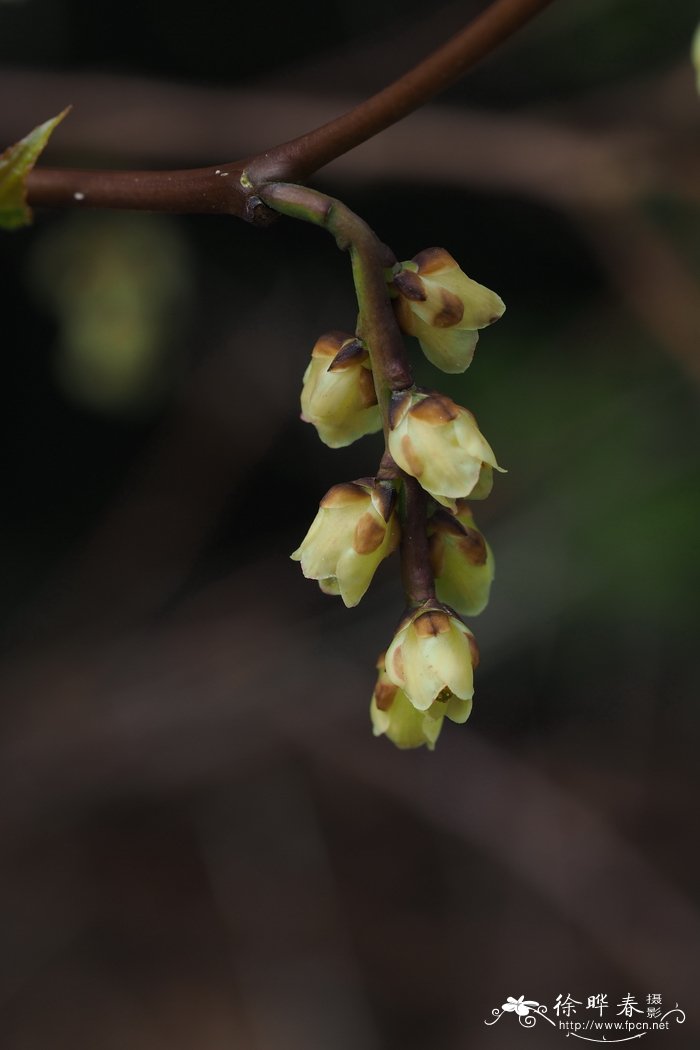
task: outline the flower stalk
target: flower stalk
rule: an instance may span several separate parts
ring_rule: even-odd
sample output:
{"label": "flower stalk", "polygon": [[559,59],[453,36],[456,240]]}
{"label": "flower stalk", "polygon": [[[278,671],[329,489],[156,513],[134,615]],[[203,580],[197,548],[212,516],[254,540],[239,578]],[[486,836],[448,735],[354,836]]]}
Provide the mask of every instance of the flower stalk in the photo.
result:
{"label": "flower stalk", "polygon": [[[395,264],[395,257],[364,221],[341,202],[318,191],[290,184],[275,183],[261,191],[264,203],[286,215],[320,226],[332,234],[340,248],[350,252],[353,277],[359,309],[358,336],[364,341],[369,353],[377,398],[382,414],[384,435],[387,443],[391,427],[390,396],[413,387],[413,379],[404,342],[395,315],[386,280],[386,270]],[[402,577],[408,603],[412,607],[434,596],[435,592],[427,538],[427,498],[421,486],[410,476],[396,468],[387,451],[379,469],[400,478],[399,520],[401,527],[401,553]]]}
{"label": "flower stalk", "polygon": [[385,270],[396,262],[394,256],[364,221],[341,202],[314,189],[287,183],[273,183],[260,190],[261,199],[266,205],[282,214],[320,226],[333,236],[340,249],[349,251],[359,310],[358,336],[367,344],[371,358],[378,402],[381,407],[386,436],[389,428],[389,394],[412,387],[413,381],[406,349],[396,320],[385,278]]}
{"label": "flower stalk", "polygon": [[[367,224],[341,202],[315,190],[289,183],[274,183],[260,190],[264,204],[280,213],[325,228],[350,255],[359,314],[355,338],[336,331],[318,339],[305,375],[301,399],[304,419],[314,423],[322,440],[336,448],[374,430],[379,409],[386,446],[376,477],[334,487],[322,501],[318,515],[293,558],[301,561],[303,574],[318,581],[325,594],[340,594],[347,606],[358,604],[380,562],[400,544],[402,579],[407,601],[406,613],[379,667],[370,709],[374,735],[385,735],[398,747],[434,746],[445,718],[464,723],[472,712],[473,674],[479,659],[475,638],[459,617],[461,611],[477,614],[487,602],[494,561],[485,540],[475,528],[465,497],[487,495],[493,469],[501,469],[471,413],[444,395],[415,389],[402,332],[416,336],[425,355],[445,372],[465,371],[471,361],[480,329],[498,318],[505,308],[499,296],[469,278],[443,249],[429,249],[400,264]],[[377,401],[367,398],[367,356]],[[445,604],[436,597],[436,572],[440,589],[454,604]],[[429,498],[441,507],[429,522]]]}

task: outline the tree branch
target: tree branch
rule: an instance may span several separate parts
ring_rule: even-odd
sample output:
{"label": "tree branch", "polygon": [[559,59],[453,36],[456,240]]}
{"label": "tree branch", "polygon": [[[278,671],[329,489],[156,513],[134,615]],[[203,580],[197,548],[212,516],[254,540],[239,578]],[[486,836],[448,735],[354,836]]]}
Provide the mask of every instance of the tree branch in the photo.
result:
{"label": "tree branch", "polygon": [[256,158],[246,166],[249,177],[254,181],[272,179],[301,181],[330,162],[403,118],[452,85],[479,61],[549,4],[553,0],[496,0],[460,32],[407,73],[376,94],[334,120],[299,137],[282,144]]}
{"label": "tree branch", "polygon": [[272,222],[273,213],[261,203],[255,188],[268,181],[302,181],[326,164],[400,120],[452,84],[553,0],[497,0],[458,34],[398,80],[343,115],[302,136],[250,158],[199,169],[160,172],[86,171],[35,168],[27,180],[27,200],[31,206],[71,206],[140,209],[186,213],[222,213],[237,216],[259,226]]}
{"label": "tree branch", "polygon": [[112,171],[35,168],[28,177],[28,203],[33,206],[57,206],[94,207],[189,213],[222,213],[236,216],[256,225],[268,225],[276,218],[250,187],[241,185],[242,168],[239,160],[233,164],[216,167],[168,171]]}

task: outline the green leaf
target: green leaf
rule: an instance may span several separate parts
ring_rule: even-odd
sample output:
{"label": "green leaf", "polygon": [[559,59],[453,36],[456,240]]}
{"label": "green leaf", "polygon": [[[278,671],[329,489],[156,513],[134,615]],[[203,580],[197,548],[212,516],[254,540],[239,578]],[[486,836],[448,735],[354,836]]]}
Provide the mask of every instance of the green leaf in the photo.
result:
{"label": "green leaf", "polygon": [[26,201],[26,180],[40,154],[44,149],[53,130],[69,111],[70,106],[55,117],[38,126],[17,143],[7,148],[0,156],[0,229],[13,229],[30,224],[32,220],[32,213]]}

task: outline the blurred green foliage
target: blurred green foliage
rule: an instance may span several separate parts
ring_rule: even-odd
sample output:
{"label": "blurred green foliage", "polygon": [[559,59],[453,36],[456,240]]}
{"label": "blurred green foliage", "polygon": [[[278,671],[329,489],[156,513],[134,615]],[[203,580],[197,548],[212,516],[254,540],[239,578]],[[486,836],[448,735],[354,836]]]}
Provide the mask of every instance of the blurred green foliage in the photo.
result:
{"label": "blurred green foliage", "polygon": [[70,215],[43,231],[35,242],[29,268],[29,282],[39,300],[49,308],[57,320],[56,373],[63,388],[70,397],[96,410],[129,411],[141,409],[171,385],[179,373],[178,356],[182,326],[187,321],[191,296],[191,280],[187,247],[177,224],[165,216],[112,214],[82,215]]}

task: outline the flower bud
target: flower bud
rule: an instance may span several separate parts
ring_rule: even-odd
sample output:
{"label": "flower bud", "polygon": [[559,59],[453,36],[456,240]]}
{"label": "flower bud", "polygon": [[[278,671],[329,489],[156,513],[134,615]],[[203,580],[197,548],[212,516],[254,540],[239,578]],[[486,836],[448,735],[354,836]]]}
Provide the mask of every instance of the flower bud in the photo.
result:
{"label": "flower bud", "polygon": [[429,599],[402,622],[386,654],[386,670],[389,680],[403,691],[410,702],[419,711],[428,711],[435,702],[446,704],[451,701],[456,701],[446,713],[455,721],[465,722],[470,713],[473,693],[473,670],[478,664],[478,651],[473,635],[461,621],[437,601]]}
{"label": "flower bud", "polygon": [[413,392],[395,395],[391,408],[391,428],[388,440],[389,452],[400,468],[418,480],[423,488],[438,502],[451,507],[455,499],[466,497],[479,485],[484,465],[502,471],[496,461],[494,453],[480,432],[473,415],[444,395]]}
{"label": "flower bud", "polygon": [[290,557],[300,562],[304,576],[318,581],[322,591],[329,594],[339,594],[348,608],[357,605],[365,593],[380,562],[395,550],[399,541],[399,527],[395,509],[396,495],[391,483],[368,478],[333,486],[321,501],[319,511],[299,548]]}
{"label": "flower bud", "polygon": [[403,268],[393,279],[393,287],[398,293],[396,308],[399,323],[404,332],[417,338],[425,355],[435,366],[448,373],[463,373],[471,363],[478,338],[478,330],[489,325],[502,316],[506,306],[498,295],[468,277],[449,253],[441,248],[431,248],[417,254],[412,261],[402,264]]}
{"label": "flower bud", "polygon": [[490,589],[494,574],[494,560],[492,551],[481,532],[475,526],[473,516],[465,500],[458,500],[455,514],[440,510],[429,520],[428,527],[430,557],[435,581],[437,598],[463,616],[474,616],[481,612],[488,602]]}
{"label": "flower bud", "polygon": [[346,446],[365,434],[377,432],[382,426],[381,415],[376,396],[368,351],[360,340],[340,332],[330,332],[320,337],[313,348],[310,362],[304,375],[301,397],[302,419],[315,425],[322,441],[331,448]]}

